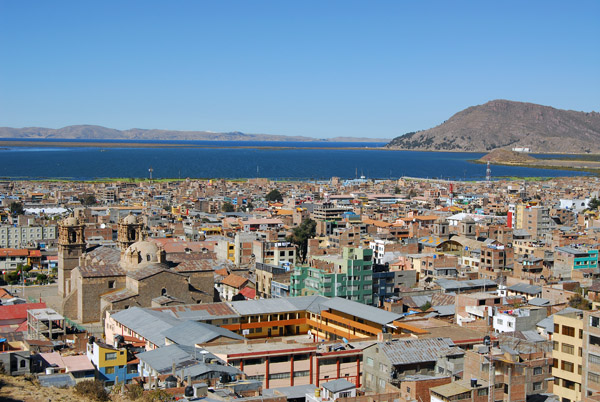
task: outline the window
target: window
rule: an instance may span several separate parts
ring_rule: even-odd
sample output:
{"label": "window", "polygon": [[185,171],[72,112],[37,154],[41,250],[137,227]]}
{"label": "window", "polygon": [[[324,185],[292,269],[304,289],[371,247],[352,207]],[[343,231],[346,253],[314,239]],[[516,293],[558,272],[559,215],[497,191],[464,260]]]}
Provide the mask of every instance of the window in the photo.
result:
{"label": "window", "polygon": [[595,364],[600,365],[600,356],[599,356],[592,354],[588,354],[588,362],[591,364]]}
{"label": "window", "polygon": [[553,349],[554,351],[558,351],[559,349],[559,342],[555,341],[553,341]]}
{"label": "window", "polygon": [[533,390],[536,391],[541,390],[542,388],[542,382],[534,382],[533,385]]}
{"label": "window", "polygon": [[20,368],[25,368],[26,366],[26,362],[24,359],[20,361]]}
{"label": "window", "polygon": [[569,344],[563,343],[562,346],[562,352],[573,355],[574,353],[574,346]]}
{"label": "window", "polygon": [[371,367],[373,367],[373,359],[371,357],[367,357],[367,365]]}
{"label": "window", "polygon": [[115,283],[117,283],[113,280],[109,281],[108,282],[108,288],[113,289],[115,288]]}
{"label": "window", "polygon": [[541,367],[534,367],[533,374],[536,375],[541,375],[543,372],[543,368]]}
{"label": "window", "polygon": [[589,345],[592,346],[600,347],[600,337],[595,336],[591,335],[589,337]]}
{"label": "window", "polygon": [[568,326],[563,325],[562,330],[562,334],[568,336],[574,337],[575,335],[575,328]]}
{"label": "window", "polygon": [[592,327],[596,327],[596,328],[600,327],[600,317],[592,316],[590,316],[590,326]]}
{"label": "window", "polygon": [[590,372],[588,372],[588,381],[596,383],[600,383],[600,375]]}
{"label": "window", "polygon": [[115,367],[106,367],[105,370],[105,374],[114,374],[115,372]]}
{"label": "window", "polygon": [[379,368],[381,372],[386,373],[387,371],[387,366],[382,363],[380,363]]}
{"label": "window", "polygon": [[116,352],[112,352],[110,353],[106,353],[105,356],[105,360],[114,360],[118,357],[117,356]]}
{"label": "window", "polygon": [[477,390],[477,395],[480,396],[487,396],[488,394],[488,388],[482,388]]}
{"label": "window", "polygon": [[573,363],[566,361],[562,361],[561,364],[561,369],[572,373],[574,372],[574,367]]}

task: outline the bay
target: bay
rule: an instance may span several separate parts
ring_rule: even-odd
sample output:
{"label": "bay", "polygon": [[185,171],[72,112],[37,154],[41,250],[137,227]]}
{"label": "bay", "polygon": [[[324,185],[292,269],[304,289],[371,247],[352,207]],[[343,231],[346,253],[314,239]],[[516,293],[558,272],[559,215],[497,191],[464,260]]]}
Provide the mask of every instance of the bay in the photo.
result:
{"label": "bay", "polygon": [[[137,141],[123,141],[88,140],[88,142],[112,142],[111,148],[69,146],[68,142],[86,142],[81,140],[48,140],[48,147],[11,146],[0,150],[0,178],[11,179],[56,179],[89,180],[101,178],[145,178],[149,176],[148,169],[152,166],[154,178],[242,178],[265,177],[273,179],[308,180],[325,179],[335,176],[347,179],[363,176],[376,179],[400,178],[404,176],[424,178],[439,178],[453,180],[485,180],[486,166],[469,161],[482,157],[482,153],[400,151],[369,149],[364,147],[380,147],[381,143],[314,142],[182,141],[138,141],[141,144],[153,143],[155,147],[147,148],[131,146]],[[492,177],[554,177],[587,175],[583,172],[506,166],[492,166]],[[180,147],[164,147],[160,144],[184,144]],[[119,143],[128,144],[126,149],[119,147]],[[52,142],[60,142],[62,146],[52,146]]]}

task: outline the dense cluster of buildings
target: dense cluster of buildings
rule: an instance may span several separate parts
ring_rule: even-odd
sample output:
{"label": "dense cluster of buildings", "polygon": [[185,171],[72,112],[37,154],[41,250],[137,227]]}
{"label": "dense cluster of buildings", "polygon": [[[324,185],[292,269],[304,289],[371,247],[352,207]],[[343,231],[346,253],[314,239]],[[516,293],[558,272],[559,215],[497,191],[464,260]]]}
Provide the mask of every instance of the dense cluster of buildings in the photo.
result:
{"label": "dense cluster of buildings", "polygon": [[241,181],[207,180],[92,182],[0,182],[0,266],[5,287],[0,296],[0,360],[8,374],[39,373],[41,383],[68,385],[95,377],[109,387],[119,383],[141,385],[146,390],[162,388],[176,395],[193,393],[220,400],[247,398],[351,402],[382,401],[591,401],[600,399],[600,297],[598,179],[586,177],[531,181],[457,182],[412,179],[378,180],[333,178],[323,182],[276,182],[264,179]]}

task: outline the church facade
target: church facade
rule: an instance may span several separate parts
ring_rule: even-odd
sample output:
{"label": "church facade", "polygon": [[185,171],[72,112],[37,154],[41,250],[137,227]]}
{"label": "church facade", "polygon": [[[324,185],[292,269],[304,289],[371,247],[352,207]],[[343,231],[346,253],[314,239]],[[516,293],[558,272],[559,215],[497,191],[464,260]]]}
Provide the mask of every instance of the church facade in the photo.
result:
{"label": "church facade", "polygon": [[134,215],[129,215],[119,221],[117,238],[118,248],[103,246],[92,248],[86,248],[84,233],[84,225],[78,218],[69,217],[59,223],[59,240],[58,293],[62,300],[62,311],[65,316],[81,323],[100,322],[106,310],[120,310],[135,306],[142,307],[155,307],[167,305],[204,303],[216,301],[212,261],[191,256],[184,258],[175,255],[169,256],[157,243],[147,240],[142,220]]}

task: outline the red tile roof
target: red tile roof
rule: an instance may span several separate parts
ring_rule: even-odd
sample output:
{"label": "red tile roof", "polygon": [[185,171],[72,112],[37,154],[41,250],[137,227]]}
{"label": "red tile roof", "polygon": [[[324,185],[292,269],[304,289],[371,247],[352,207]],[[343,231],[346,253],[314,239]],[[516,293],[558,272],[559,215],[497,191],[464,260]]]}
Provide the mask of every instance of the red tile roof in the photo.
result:
{"label": "red tile roof", "polygon": [[239,291],[240,295],[241,293],[245,298],[250,300],[254,300],[256,296],[256,290],[248,287],[246,287]]}
{"label": "red tile roof", "polygon": [[224,285],[227,285],[237,289],[239,289],[243,286],[249,281],[245,278],[238,275],[232,274],[230,274],[230,275],[223,279],[221,283]]}
{"label": "red tile roof", "polygon": [[0,306],[0,322],[4,320],[27,319],[27,311],[30,309],[35,309],[46,308],[46,303],[23,303],[25,304],[7,305]]}
{"label": "red tile roof", "polygon": [[0,256],[3,257],[25,257],[29,256],[29,250],[23,249],[22,249],[1,248],[0,251]]}

